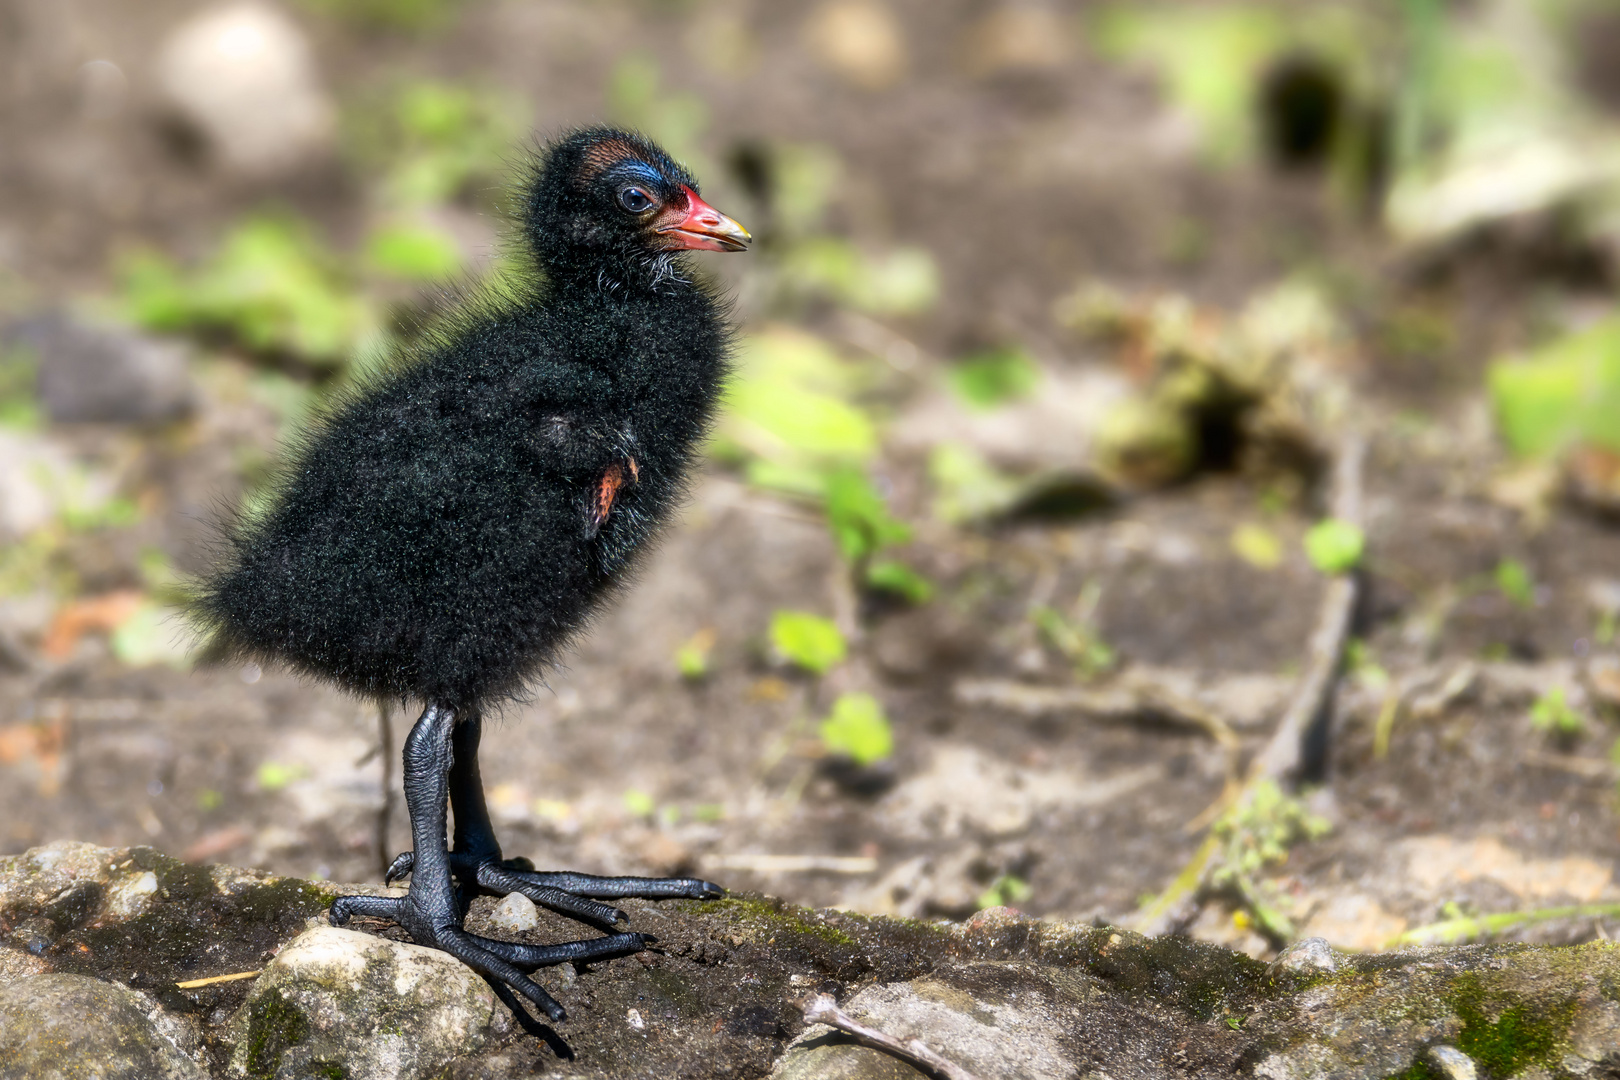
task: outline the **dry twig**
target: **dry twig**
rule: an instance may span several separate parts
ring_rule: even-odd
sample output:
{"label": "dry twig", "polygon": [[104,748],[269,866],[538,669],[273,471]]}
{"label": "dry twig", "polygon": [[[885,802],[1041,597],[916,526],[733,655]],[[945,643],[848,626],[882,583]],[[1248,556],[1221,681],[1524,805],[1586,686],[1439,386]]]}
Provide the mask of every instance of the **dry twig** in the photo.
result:
{"label": "dry twig", "polygon": [[[1354,573],[1342,573],[1331,578],[1325,590],[1307,652],[1305,668],[1277,728],[1264,750],[1251,762],[1244,784],[1228,788],[1214,807],[1199,816],[1198,821],[1213,821],[1228,812],[1242,809],[1262,784],[1283,782],[1296,776],[1303,761],[1305,740],[1314,725],[1325,717],[1342,662],[1358,591],[1358,582]],[[1213,835],[1205,840],[1175,879],[1137,918],[1137,928],[1146,935],[1168,933],[1191,922],[1201,908],[1203,888],[1216,868],[1219,844]],[[1365,437],[1353,432],[1344,436],[1335,457],[1329,511],[1333,518],[1359,526],[1362,520],[1363,471],[1367,449]]]}
{"label": "dry twig", "polygon": [[980,1080],[977,1075],[942,1057],[918,1039],[902,1040],[870,1026],[861,1023],[842,1011],[832,996],[823,994],[809,996],[803,1003],[803,1016],[807,1024],[820,1023],[835,1028],[852,1036],[860,1043],[889,1053],[949,1080]]}
{"label": "dry twig", "polygon": [[1230,725],[1222,718],[1198,702],[1160,686],[1128,678],[1108,687],[1045,687],[998,679],[960,680],[953,686],[953,696],[963,705],[988,706],[1032,717],[1070,711],[1107,720],[1130,720],[1149,715],[1201,729],[1223,747],[1235,749],[1240,741]]}

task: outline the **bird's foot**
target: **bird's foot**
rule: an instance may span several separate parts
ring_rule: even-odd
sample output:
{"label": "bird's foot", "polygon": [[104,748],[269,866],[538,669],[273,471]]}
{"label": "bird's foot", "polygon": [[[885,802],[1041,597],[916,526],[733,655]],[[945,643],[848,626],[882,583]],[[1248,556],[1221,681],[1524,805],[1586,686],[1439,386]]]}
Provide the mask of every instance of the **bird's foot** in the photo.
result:
{"label": "bird's foot", "polygon": [[[608,932],[629,919],[625,912],[599,899],[663,899],[680,898],[712,900],[725,896],[725,890],[714,883],[694,878],[607,877],[567,872],[536,872],[528,859],[518,858],[503,860],[490,856],[476,858],[460,853],[450,853],[451,868],[457,880],[481,893],[500,895],[520,893],[539,905]],[[415,862],[412,851],[397,855],[385,874],[385,882],[391,883],[410,874]]]}
{"label": "bird's foot", "polygon": [[642,933],[614,933],[598,938],[547,945],[506,942],[465,932],[453,889],[442,895],[420,895],[415,883],[406,897],[345,896],[335,901],[329,912],[329,921],[339,927],[357,915],[387,918],[407,929],[416,944],[441,949],[467,965],[488,981],[498,997],[517,1014],[523,1015],[513,991],[528,999],[554,1023],[565,1021],[566,1013],[561,1005],[527,975],[535,970],[564,963],[582,964],[636,954],[657,939]]}

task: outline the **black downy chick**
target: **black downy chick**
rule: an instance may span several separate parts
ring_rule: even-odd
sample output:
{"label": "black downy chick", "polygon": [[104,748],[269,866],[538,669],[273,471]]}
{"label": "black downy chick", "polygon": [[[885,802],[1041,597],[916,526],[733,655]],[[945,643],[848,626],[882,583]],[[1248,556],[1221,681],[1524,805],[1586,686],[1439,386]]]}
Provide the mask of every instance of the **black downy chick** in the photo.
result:
{"label": "black downy chick", "polygon": [[[303,434],[267,511],[232,525],[224,563],[200,583],[193,608],[209,634],[208,655],[278,662],[365,696],[415,700],[426,706],[404,745],[404,789],[415,849],[396,858],[386,878],[412,877],[406,898],[341,897],[329,912],[334,925],[361,914],[395,919],[420,944],[437,946],[477,970],[520,1016],[513,989],[560,1022],[564,1009],[526,974],[542,966],[624,956],[644,949],[647,936],[623,932],[549,947],[510,943],[469,935],[462,925],[472,895],[520,892],[543,906],[611,932],[626,915],[603,900],[625,897],[717,898],[724,890],[698,879],[613,878],[533,871],[527,860],[504,860],[488,817],[477,762],[481,710],[521,692],[620,583],[683,492],[684,477],[716,410],[730,345],[723,304],[683,273],[683,250],[744,250],[750,234],[701,200],[696,181],[654,144],[633,133],[596,127],[567,135],[546,147],[520,191],[520,244],[530,271],[516,293],[473,300],[451,313],[429,338],[334,407]],[[454,810],[454,845],[446,848],[447,801]]]}

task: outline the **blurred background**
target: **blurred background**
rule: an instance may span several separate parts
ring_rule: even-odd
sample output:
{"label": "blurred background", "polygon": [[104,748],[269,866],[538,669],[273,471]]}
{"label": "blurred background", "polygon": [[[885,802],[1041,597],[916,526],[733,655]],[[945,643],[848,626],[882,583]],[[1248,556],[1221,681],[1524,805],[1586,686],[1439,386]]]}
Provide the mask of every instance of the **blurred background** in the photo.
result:
{"label": "blurred background", "polygon": [[[258,667],[191,671],[175,587],[209,559],[213,519],[256,496],[307,410],[418,332],[450,291],[507,274],[504,183],[546,133],[597,120],[640,127],[693,167],[709,200],[755,232],[756,250],[699,264],[736,303],[740,369],[690,505],[632,590],[527,701],[508,706],[485,737],[485,777],[505,848],[545,866],[609,873],[696,873],[798,902],[933,919],[994,907],[1191,933],[1263,956],[1305,934],[1353,948],[1494,936],[1573,942],[1618,931],[1620,372],[1620,10],[1604,0],[1233,0],[295,0],[237,3],[0,0],[0,854],[66,838],[361,882],[409,838],[381,754],[378,708]],[[1286,714],[1310,722],[1303,766],[1268,768],[1264,751]],[[414,714],[388,714],[395,748]]]}

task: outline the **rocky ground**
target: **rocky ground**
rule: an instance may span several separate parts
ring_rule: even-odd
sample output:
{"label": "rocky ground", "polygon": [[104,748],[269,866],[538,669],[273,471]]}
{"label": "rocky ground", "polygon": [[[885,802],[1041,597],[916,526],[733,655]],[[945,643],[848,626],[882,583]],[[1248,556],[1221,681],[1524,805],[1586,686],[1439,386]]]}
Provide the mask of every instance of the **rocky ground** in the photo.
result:
{"label": "rocky ground", "polygon": [[[371,933],[327,926],[320,913],[342,887],[223,866],[196,868],[150,850],[57,845],[0,860],[0,1076],[138,1078],[341,1076],[357,1080],[565,1075],[612,1077],[902,1078],[941,1075],[956,1080],[1199,1077],[1239,1073],[1271,1078],[1610,1076],[1620,1067],[1620,955],[1607,943],[1566,950],[1509,945],[1416,949],[1376,956],[1344,955],[1315,938],[1298,943],[1269,964],[1212,946],[987,910],[962,923],[932,923],[799,908],[747,893],[713,903],[630,904],[632,924],[659,937],[653,950],[579,971],[568,965],[537,976],[571,1014],[555,1028],[524,1032],[473,973],[441,954]],[[568,925],[525,904],[478,902],[469,927],[515,940],[556,940]]]}

